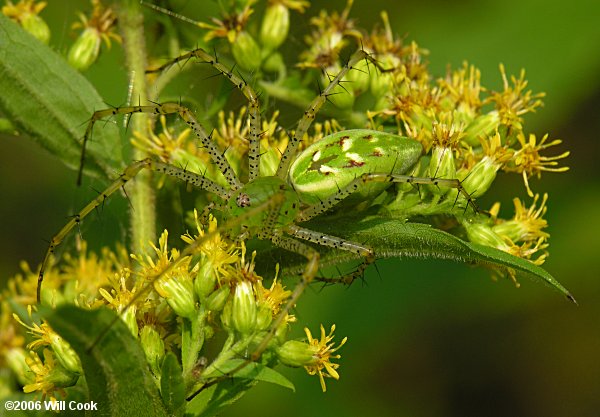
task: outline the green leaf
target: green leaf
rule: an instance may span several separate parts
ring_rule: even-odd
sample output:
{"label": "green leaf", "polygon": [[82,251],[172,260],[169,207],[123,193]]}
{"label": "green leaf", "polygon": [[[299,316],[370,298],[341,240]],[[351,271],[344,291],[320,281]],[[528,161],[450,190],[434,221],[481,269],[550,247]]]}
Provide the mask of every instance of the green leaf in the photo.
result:
{"label": "green leaf", "polygon": [[[514,270],[517,274],[542,281],[560,292],[572,301],[576,302],[571,294],[550,274],[542,268],[528,261],[497,249],[465,241],[455,236],[426,224],[407,222],[395,219],[389,219],[373,216],[362,219],[358,217],[345,216],[341,218],[322,218],[303,225],[308,228],[364,244],[374,249],[377,258],[397,258],[448,259],[463,263],[495,268],[502,270]],[[274,271],[274,261],[286,266],[282,274],[298,274],[305,265],[305,259],[273,248],[264,258],[274,260],[261,264],[261,271],[268,275]],[[328,250],[318,247],[321,257],[321,268],[337,266],[361,258],[357,255],[347,252]]]}
{"label": "green leaf", "polygon": [[232,359],[219,366],[219,373],[210,376],[226,376],[231,372],[239,368],[241,364],[248,363],[245,367],[236,372],[229,378],[202,391],[192,399],[188,405],[187,412],[192,415],[206,417],[215,415],[238,399],[250,388],[255,385],[257,381],[261,381],[273,383],[295,391],[294,385],[286,378],[276,371],[264,365],[254,362],[247,363],[247,361],[243,359]]}
{"label": "green leaf", "polygon": [[[267,382],[275,384],[295,391],[294,385],[284,376],[275,370],[257,362],[249,362],[243,359],[230,359],[219,367],[218,372],[211,373],[211,377],[225,376],[236,370],[232,377]],[[238,368],[243,365],[245,366],[238,370]]]}
{"label": "green leaf", "polygon": [[168,415],[163,405],[154,380],[149,370],[144,353],[123,322],[116,318],[115,313],[107,309],[85,310],[72,306],[63,306],[55,310],[41,309],[40,313],[46,318],[52,328],[68,342],[78,355],[81,361],[89,392],[89,400],[97,403],[98,411],[92,412],[93,416],[120,416],[129,415],[164,416]]}
{"label": "green leaf", "polygon": [[164,359],[161,370],[161,394],[164,403],[170,415],[175,416],[182,416],[185,411],[185,386],[182,374],[182,369],[175,355],[171,352],[168,352]]}
{"label": "green leaf", "polygon": [[[17,129],[51,152],[70,168],[78,169],[81,153],[81,143],[87,124],[95,110],[107,107],[100,96],[86,78],[70,67],[63,58],[47,46],[40,42],[9,19],[0,14],[0,96],[0,112],[11,120]],[[123,158],[118,130],[115,124],[108,123],[100,129],[95,129],[86,154],[85,173],[89,175],[104,176],[122,168]]]}

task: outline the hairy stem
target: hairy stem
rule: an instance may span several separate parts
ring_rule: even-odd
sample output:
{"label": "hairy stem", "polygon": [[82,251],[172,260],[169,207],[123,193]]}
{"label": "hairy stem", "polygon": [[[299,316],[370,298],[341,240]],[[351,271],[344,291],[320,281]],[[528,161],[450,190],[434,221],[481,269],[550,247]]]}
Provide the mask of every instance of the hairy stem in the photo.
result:
{"label": "hairy stem", "polygon": [[[147,64],[142,11],[138,0],[127,0],[118,3],[117,15],[120,29],[123,39],[126,63],[130,76],[130,81],[133,85],[133,97],[141,103],[147,102],[148,90],[145,74]],[[156,222],[155,199],[154,191],[151,182],[151,172],[147,171],[139,174],[128,190],[129,197],[131,202],[130,219],[132,242],[131,252],[136,253],[144,253],[148,247],[149,243],[156,241]],[[132,116],[131,127],[133,131],[146,132],[148,128],[148,121],[151,115],[142,113]],[[142,151],[134,148],[133,155],[134,160],[140,160],[148,156]]]}

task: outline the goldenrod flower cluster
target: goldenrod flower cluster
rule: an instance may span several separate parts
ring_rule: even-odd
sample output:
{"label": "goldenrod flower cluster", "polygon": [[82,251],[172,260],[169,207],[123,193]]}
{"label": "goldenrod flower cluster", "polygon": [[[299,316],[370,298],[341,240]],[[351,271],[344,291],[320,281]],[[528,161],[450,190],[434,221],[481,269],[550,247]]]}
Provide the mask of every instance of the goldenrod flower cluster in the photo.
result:
{"label": "goldenrod flower cluster", "polygon": [[[221,16],[199,24],[206,43],[220,37],[229,41],[231,58],[244,71],[253,73],[263,103],[275,98],[304,109],[314,96],[314,86],[326,86],[345,65],[349,50],[363,48],[375,60],[359,62],[328,98],[330,105],[324,107],[303,141],[301,148],[330,133],[353,128],[380,129],[412,138],[423,144],[424,155],[409,175],[432,178],[459,179],[471,198],[479,198],[489,190],[500,172],[521,175],[529,202],[514,198],[514,217],[501,219],[499,202],[486,211],[468,214],[457,190],[443,187],[398,185],[376,201],[386,215],[404,219],[452,214],[463,238],[542,264],[547,256],[549,234],[545,231],[548,194],[533,193],[529,179],[546,172],[562,172],[569,169],[558,164],[569,152],[546,156],[547,149],[560,145],[562,141],[526,131],[523,117],[541,107],[543,94],[528,90],[524,72],[510,78],[500,65],[501,88],[498,92],[482,86],[480,70],[466,63],[440,77],[431,75],[426,64],[427,51],[414,42],[406,42],[393,33],[387,13],[381,13],[381,24],[368,32],[351,17],[352,0],[341,13],[322,11],[310,20],[312,31],[305,38],[307,46],[294,64],[286,64],[279,50],[286,44],[292,12],[304,14],[310,2],[298,0],[270,0],[260,24],[252,26],[256,1],[240,1]],[[318,375],[324,392],[326,378],[338,379],[337,351],[347,340],[334,344],[334,324],[328,334],[321,324],[319,339],[306,328],[304,340],[288,339],[288,331],[295,318],[287,307],[292,292],[276,277],[269,285],[255,272],[255,253],[248,254],[243,240],[220,229],[209,209],[190,214],[193,232],[171,242],[166,229],[148,253],[128,253],[126,248],[106,249],[98,255],[88,252],[84,242],[79,242],[78,256],[66,255],[57,267],[46,272],[42,303],[54,307],[68,302],[87,309],[107,307],[119,314],[133,336],[139,340],[157,384],[160,380],[160,362],[167,352],[174,352],[181,362],[186,387],[191,391],[220,377],[223,364],[233,358],[249,358],[268,335],[275,335],[258,361],[271,367],[276,363],[305,368],[310,375]],[[38,392],[53,399],[81,378],[81,364],[70,346],[35,314],[36,271],[23,264],[23,273],[12,279],[0,300],[0,366],[10,368],[25,392]],[[194,141],[189,130],[173,128],[163,115],[150,128],[151,134],[134,133],[133,145],[164,162],[191,170],[225,186],[226,181],[207,155]],[[211,136],[242,180],[246,180],[249,128],[246,107],[238,103],[234,111],[220,110]],[[101,41],[120,40],[113,30],[114,14],[94,0],[92,18],[82,17],[80,25],[89,38],[71,64],[84,69],[95,61]],[[260,175],[273,175],[282,153],[293,134],[278,123],[279,111],[270,109],[262,121]],[[26,13],[9,3],[2,12],[33,18],[46,4],[23,1]],[[280,314],[285,314],[277,328],[272,328]]]}

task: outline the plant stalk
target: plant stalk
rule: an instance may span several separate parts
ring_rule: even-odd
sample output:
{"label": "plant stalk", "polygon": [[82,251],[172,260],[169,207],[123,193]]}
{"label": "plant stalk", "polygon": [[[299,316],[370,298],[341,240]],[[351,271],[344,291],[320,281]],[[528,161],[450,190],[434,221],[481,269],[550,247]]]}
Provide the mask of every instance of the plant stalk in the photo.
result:
{"label": "plant stalk", "polygon": [[[148,99],[148,88],[145,73],[147,65],[146,47],[144,34],[143,15],[140,2],[136,0],[127,0],[116,3],[119,26],[123,39],[123,44],[126,64],[130,77],[130,81],[133,85],[133,96],[141,103],[146,103]],[[130,218],[131,236],[132,244],[131,253],[146,253],[150,243],[156,241],[156,223],[155,194],[151,183],[152,173],[148,171],[141,171],[128,189],[128,193],[131,203]],[[144,113],[139,113],[132,117],[131,123],[132,131],[147,132],[151,115]],[[133,148],[133,160],[140,160],[149,156],[139,149]]]}

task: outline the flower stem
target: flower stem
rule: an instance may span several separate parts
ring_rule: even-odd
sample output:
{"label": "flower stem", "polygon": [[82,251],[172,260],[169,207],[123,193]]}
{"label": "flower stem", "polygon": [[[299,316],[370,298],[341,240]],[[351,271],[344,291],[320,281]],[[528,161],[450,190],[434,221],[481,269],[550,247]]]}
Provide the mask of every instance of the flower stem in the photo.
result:
{"label": "flower stem", "polygon": [[[121,33],[123,38],[125,58],[133,89],[133,96],[141,103],[147,102],[148,94],[148,88],[145,75],[147,64],[143,22],[143,15],[139,0],[127,0],[118,3],[117,14]],[[128,191],[131,203],[130,218],[132,246],[131,251],[135,253],[145,253],[149,243],[156,241],[156,219],[154,190],[151,183],[151,172],[143,171],[137,176]],[[140,113],[132,117],[132,131],[145,132],[148,128],[148,121],[151,115],[144,113]],[[142,151],[134,148],[133,155],[133,160],[141,160],[148,156]]]}

